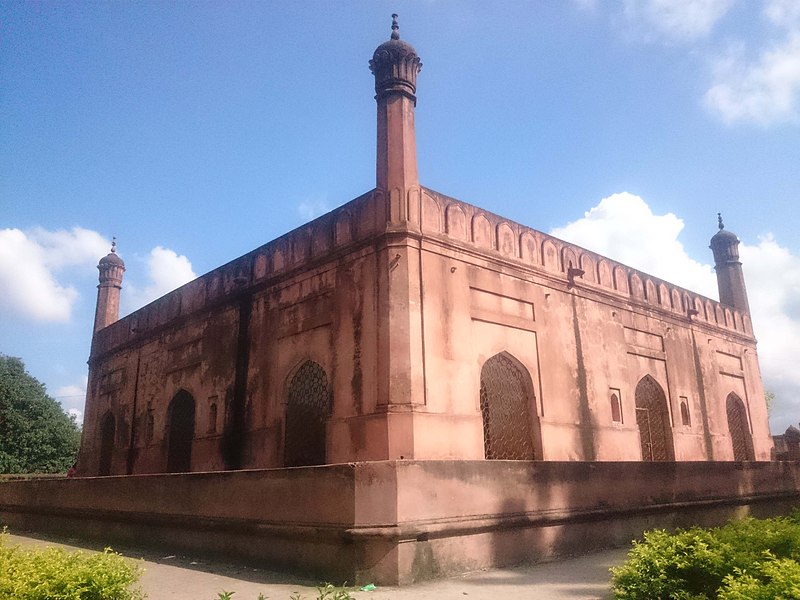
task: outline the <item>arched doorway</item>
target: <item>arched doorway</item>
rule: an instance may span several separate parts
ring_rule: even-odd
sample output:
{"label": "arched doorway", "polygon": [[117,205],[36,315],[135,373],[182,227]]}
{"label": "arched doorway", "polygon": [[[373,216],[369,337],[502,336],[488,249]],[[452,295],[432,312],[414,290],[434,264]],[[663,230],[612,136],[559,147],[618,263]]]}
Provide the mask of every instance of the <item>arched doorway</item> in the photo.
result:
{"label": "arched doorway", "polygon": [[292,378],[287,393],[284,448],[284,462],[286,466],[305,466],[326,464],[326,424],[331,412],[331,393],[325,371],[318,363],[309,360],[303,363]]}
{"label": "arched doorway", "polygon": [[481,368],[480,389],[480,406],[483,424],[484,440],[484,454],[486,459],[515,460],[527,460],[542,459],[538,416],[532,420],[531,416],[535,415],[533,386],[528,371],[508,353],[503,352],[488,359]]}
{"label": "arched doorway", "polygon": [[642,461],[673,461],[674,453],[669,415],[666,398],[663,389],[651,376],[647,375],[638,382],[635,393],[636,417],[639,430],[642,456]]}
{"label": "arched doorway", "polygon": [[101,436],[98,476],[106,476],[111,474],[112,461],[115,442],[115,418],[112,412],[109,410],[103,418],[101,428]]}
{"label": "arched doorway", "polygon": [[167,472],[187,472],[191,470],[191,457],[195,426],[195,402],[191,394],[184,390],[180,390],[170,402],[168,417],[168,441]]}
{"label": "arched doorway", "polygon": [[748,424],[748,420],[746,410],[743,402],[736,394],[730,393],[726,400],[726,407],[728,426],[730,434],[733,451],[733,459],[736,461],[755,461],[753,446]]}

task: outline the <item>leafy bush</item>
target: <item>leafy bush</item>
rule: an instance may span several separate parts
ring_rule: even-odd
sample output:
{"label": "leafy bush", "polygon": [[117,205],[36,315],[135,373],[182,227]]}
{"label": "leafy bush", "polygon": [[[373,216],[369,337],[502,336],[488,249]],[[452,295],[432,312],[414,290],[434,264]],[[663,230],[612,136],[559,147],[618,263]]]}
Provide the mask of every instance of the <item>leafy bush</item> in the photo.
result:
{"label": "leafy bush", "polygon": [[755,600],[796,599],[800,598],[800,563],[791,559],[777,559],[773,557],[757,566],[755,575],[743,571],[737,568],[733,574],[726,576],[723,588],[719,590],[718,600]]}
{"label": "leafy bush", "polygon": [[145,596],[140,589],[130,589],[142,573],[138,567],[130,565],[122,556],[107,549],[102,553],[69,552],[60,548],[25,548],[7,545],[6,534],[0,532],[0,598],[12,598],[20,600],[142,600]]}
{"label": "leafy bush", "polygon": [[662,530],[647,531],[642,542],[634,542],[626,563],[612,570],[615,595],[620,600],[670,599],[681,600],[752,600],[800,597],[800,512],[792,516],[762,520],[748,519],[732,522],[721,528],[710,529],[694,528],[670,534]]}

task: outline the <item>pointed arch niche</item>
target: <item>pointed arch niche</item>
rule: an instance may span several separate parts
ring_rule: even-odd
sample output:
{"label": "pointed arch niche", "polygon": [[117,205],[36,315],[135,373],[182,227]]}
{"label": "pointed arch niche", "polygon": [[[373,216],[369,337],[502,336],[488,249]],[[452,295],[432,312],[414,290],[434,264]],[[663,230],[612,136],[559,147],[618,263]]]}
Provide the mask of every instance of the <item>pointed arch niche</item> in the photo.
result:
{"label": "pointed arch niche", "polygon": [[168,413],[168,426],[167,441],[168,445],[167,456],[167,472],[175,473],[180,472],[187,472],[191,470],[191,459],[195,428],[195,401],[192,395],[185,390],[180,390],[173,398],[170,403]]}
{"label": "pointed arch niche", "polygon": [[639,430],[642,456],[642,461],[670,461],[674,459],[674,450],[668,408],[665,394],[661,387],[652,376],[647,375],[641,379],[637,385],[635,393],[636,419]]}
{"label": "pointed arch niche", "polygon": [[734,461],[751,461],[755,460],[752,439],[749,429],[747,414],[743,401],[734,393],[730,393],[727,397],[726,402],[726,408],[728,427],[730,434]]}
{"label": "pointed arch niche", "polygon": [[326,463],[326,424],[331,413],[332,403],[331,392],[325,370],[316,362],[307,359],[297,370],[290,382],[287,392],[284,447],[284,463],[286,467],[297,466],[321,465]]}
{"label": "pointed arch niche", "polygon": [[481,370],[480,383],[480,406],[483,424],[484,438],[484,454],[486,459],[517,460],[529,460],[542,459],[542,450],[540,425],[536,408],[532,382],[529,372],[520,362],[507,352],[502,352],[486,360]]}
{"label": "pointed arch niche", "polygon": [[112,462],[115,443],[116,424],[114,414],[109,410],[104,416],[102,421],[101,430],[100,455],[99,459],[98,476],[106,476],[111,474]]}

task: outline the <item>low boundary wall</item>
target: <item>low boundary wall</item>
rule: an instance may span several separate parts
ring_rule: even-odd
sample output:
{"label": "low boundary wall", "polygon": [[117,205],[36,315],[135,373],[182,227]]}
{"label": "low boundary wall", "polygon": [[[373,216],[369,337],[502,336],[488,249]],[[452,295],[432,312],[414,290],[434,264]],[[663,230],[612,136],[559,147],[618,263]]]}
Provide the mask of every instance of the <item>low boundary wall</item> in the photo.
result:
{"label": "low boundary wall", "polygon": [[60,479],[0,479],[0,522],[14,528],[74,536],[106,543],[165,548],[231,557],[334,581],[402,584],[484,568],[535,562],[626,543],[647,528],[719,524],[732,517],[781,515],[800,505],[800,463],[685,462],[681,463],[468,461],[385,461],[284,469]]}

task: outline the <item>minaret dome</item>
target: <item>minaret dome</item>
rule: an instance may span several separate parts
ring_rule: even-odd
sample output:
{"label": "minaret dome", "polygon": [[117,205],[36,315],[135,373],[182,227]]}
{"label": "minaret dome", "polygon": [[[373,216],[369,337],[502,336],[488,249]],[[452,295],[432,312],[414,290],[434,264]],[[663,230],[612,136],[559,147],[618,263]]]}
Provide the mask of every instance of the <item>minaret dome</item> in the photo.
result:
{"label": "minaret dome", "polygon": [[416,79],[422,64],[413,46],[399,37],[398,14],[392,14],[392,31],[390,39],[377,47],[369,64],[371,70],[375,77],[376,100],[386,93],[397,92],[405,94],[416,103]]}
{"label": "minaret dome", "polygon": [[749,312],[749,305],[738,248],[740,242],[735,233],[725,230],[721,214],[718,212],[718,232],[711,238],[710,243],[714,258],[720,299],[721,303],[745,312]]}

